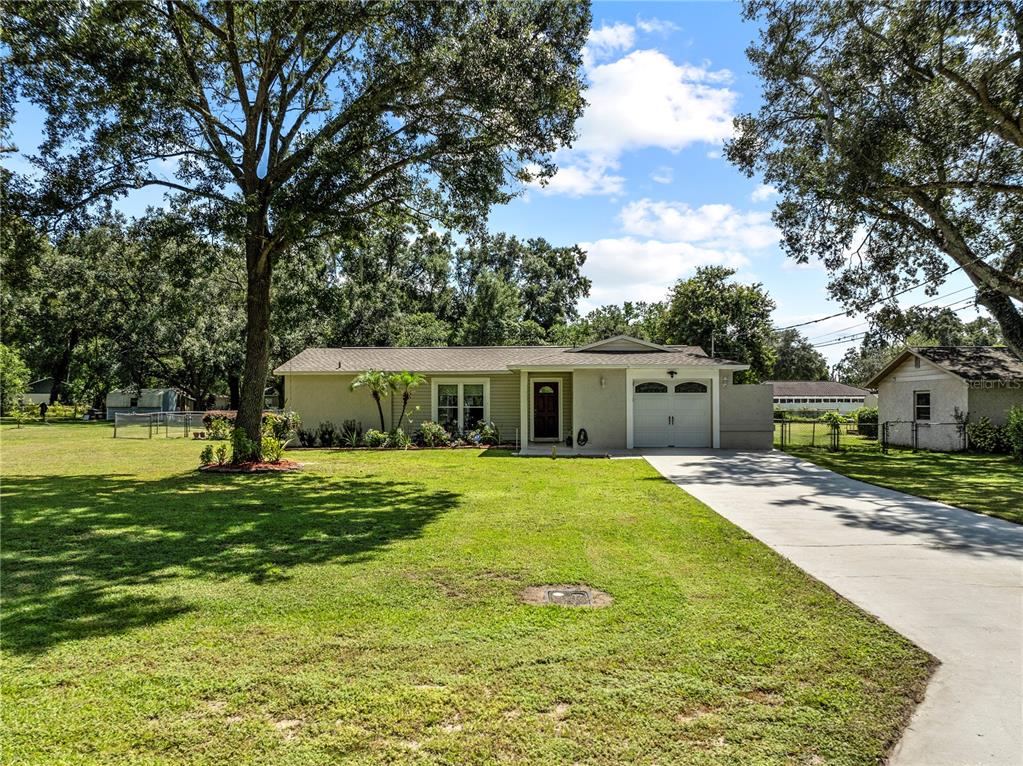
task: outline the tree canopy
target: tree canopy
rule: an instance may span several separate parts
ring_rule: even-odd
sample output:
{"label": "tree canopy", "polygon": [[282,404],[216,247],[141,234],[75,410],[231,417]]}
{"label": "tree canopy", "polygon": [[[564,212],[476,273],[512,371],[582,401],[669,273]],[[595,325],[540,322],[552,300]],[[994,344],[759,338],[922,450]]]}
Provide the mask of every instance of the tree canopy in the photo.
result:
{"label": "tree canopy", "polygon": [[747,52],[764,88],[762,109],[735,119],[736,135],[725,148],[729,159],[750,174],[758,172],[783,195],[774,217],[782,233],[784,249],[800,263],[820,257],[832,274],[830,293],[851,308],[866,309],[900,289],[924,282],[932,295],[948,274],[962,270],[976,288],[978,301],[998,320],[1008,344],[1023,356],[1023,10],[1012,0],[977,2],[847,2],[843,0],[745,0],[745,16],[760,23],[761,35]]}
{"label": "tree canopy", "polygon": [[826,358],[796,329],[786,329],[776,332],[773,339],[773,348],[775,357],[771,373],[772,380],[803,380],[816,381],[829,379],[829,369]]}
{"label": "tree canopy", "polygon": [[750,369],[743,377],[752,383],[770,377],[775,357],[771,316],[775,304],[761,284],[745,285],[732,280],[736,270],[726,267],[698,267],[694,276],[679,282],[670,290],[662,322],[662,342],[699,345],[710,354],[712,347],[716,354],[750,364]]}
{"label": "tree canopy", "polygon": [[572,140],[574,123],[582,108],[580,63],[590,19],[587,4],[547,0],[523,0],[517,3],[392,1],[338,3],[151,1],[150,2],[23,2],[11,7],[2,32],[14,66],[13,86],[47,112],[46,135],[35,164],[43,174],[34,214],[79,218],[92,204],[144,186],[162,186],[180,193],[244,248],[246,348],[238,423],[258,444],[263,393],[269,367],[271,287],[274,267],[310,238],[353,237],[379,215],[402,216],[468,229],[484,218],[489,205],[509,199],[514,180],[552,175],[551,153]]}

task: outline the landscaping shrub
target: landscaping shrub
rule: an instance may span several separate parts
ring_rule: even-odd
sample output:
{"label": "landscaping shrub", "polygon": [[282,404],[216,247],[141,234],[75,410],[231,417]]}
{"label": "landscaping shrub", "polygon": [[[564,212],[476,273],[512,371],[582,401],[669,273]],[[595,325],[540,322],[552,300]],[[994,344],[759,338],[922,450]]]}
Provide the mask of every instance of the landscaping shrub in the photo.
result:
{"label": "landscaping shrub", "polygon": [[213,445],[207,443],[200,454],[200,465],[204,466],[212,464],[215,460],[214,450]]}
{"label": "landscaping shrub", "polygon": [[422,446],[429,447],[435,447],[447,445],[451,442],[452,437],[442,425],[432,421],[426,421],[421,423],[416,433],[416,443]]}
{"label": "landscaping shrub", "polygon": [[301,425],[301,420],[298,414],[292,411],[286,411],[279,413],[272,413],[268,412],[264,413],[262,422],[264,432],[268,427],[272,432],[273,436],[285,443],[293,437]]}
{"label": "landscaping shrub", "polygon": [[982,417],[977,421],[967,423],[967,432],[969,447],[974,451],[993,454],[1008,453],[1010,449],[1009,439],[1005,428],[994,424],[986,417]]}
{"label": "landscaping shrub", "polygon": [[377,448],[385,446],[388,441],[388,434],[375,429],[368,429],[364,435],[364,441],[367,447]]}
{"label": "landscaping shrub", "polygon": [[317,439],[321,447],[330,447],[339,446],[337,439],[337,430],[335,425],[330,421],[326,421],[320,423],[317,429]]}
{"label": "landscaping shrub", "polygon": [[776,407],[775,407],[773,411],[773,418],[775,421],[784,420],[788,418],[790,414],[786,410]]}
{"label": "landscaping shrub", "polygon": [[233,421],[229,420],[225,417],[218,416],[209,419],[209,423],[204,415],[203,421],[206,427],[208,438],[214,440],[229,440],[233,427]]}
{"label": "landscaping shrub", "polygon": [[256,444],[250,439],[242,428],[235,427],[232,433],[232,450],[231,461],[236,464],[246,462],[253,460],[256,454]]}
{"label": "landscaping shrub", "polygon": [[826,412],[821,415],[819,421],[825,423],[834,428],[836,428],[846,423],[846,418],[837,412]]}
{"label": "landscaping shrub", "polygon": [[386,446],[396,448],[406,449],[411,445],[412,439],[403,429],[397,428],[388,433]]}
{"label": "landscaping shrub", "polygon": [[339,436],[340,446],[354,448],[359,446],[362,441],[362,424],[352,419],[344,420]]}
{"label": "landscaping shrub", "polygon": [[297,436],[302,447],[315,447],[316,445],[317,437],[316,432],[304,429],[298,429]]}
{"label": "landscaping shrub", "polygon": [[465,434],[465,440],[471,444],[492,446],[498,444],[499,440],[499,432],[495,424],[491,422],[487,423],[480,420],[476,427]]}
{"label": "landscaping shrub", "polygon": [[228,460],[228,444],[222,444],[217,446],[215,452],[215,456],[217,464],[222,465],[226,464]]}
{"label": "landscaping shrub", "polygon": [[877,407],[861,407],[853,413],[859,434],[871,438],[877,438],[879,417]]}
{"label": "landscaping shrub", "polygon": [[1007,414],[1007,418],[1006,423],[1003,428],[1006,441],[1008,445],[1009,449],[1016,460],[1023,462],[1023,407],[1019,406],[1013,406]]}
{"label": "landscaping shrub", "polygon": [[218,418],[223,419],[233,426],[233,424],[237,416],[237,412],[233,410],[207,410],[203,416],[203,423],[207,430],[209,430],[213,420]]}
{"label": "landscaping shrub", "polygon": [[286,442],[274,436],[272,430],[268,430],[262,437],[261,442],[261,452],[263,462],[272,463],[279,463],[282,457]]}

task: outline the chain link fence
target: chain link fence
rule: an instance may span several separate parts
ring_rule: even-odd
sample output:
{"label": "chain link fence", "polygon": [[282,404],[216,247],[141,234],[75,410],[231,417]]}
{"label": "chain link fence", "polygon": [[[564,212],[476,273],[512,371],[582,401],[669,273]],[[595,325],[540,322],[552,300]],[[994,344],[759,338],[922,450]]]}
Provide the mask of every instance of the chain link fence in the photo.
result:
{"label": "chain link fence", "polygon": [[114,413],[114,438],[187,438],[195,433],[206,432],[203,420],[206,412],[173,411],[169,412],[135,413]]}
{"label": "chain link fence", "polygon": [[886,453],[890,447],[950,452],[968,449],[967,429],[964,422],[887,421],[883,423],[853,423],[833,424],[822,420],[804,419],[779,419],[774,422],[774,447],[784,450],[798,449],[861,450],[879,450]]}

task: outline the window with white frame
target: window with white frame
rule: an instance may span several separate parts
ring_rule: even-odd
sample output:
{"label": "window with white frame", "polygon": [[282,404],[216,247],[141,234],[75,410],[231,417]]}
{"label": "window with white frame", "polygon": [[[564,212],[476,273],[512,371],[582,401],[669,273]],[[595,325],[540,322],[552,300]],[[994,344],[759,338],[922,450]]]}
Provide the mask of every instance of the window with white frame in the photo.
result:
{"label": "window with white frame", "polygon": [[931,396],[929,391],[914,391],[914,420],[921,421],[929,421],[931,418]]}
{"label": "window with white frame", "polygon": [[435,380],[433,388],[433,408],[435,421],[452,433],[461,433],[474,428],[482,421],[489,420],[489,380]]}

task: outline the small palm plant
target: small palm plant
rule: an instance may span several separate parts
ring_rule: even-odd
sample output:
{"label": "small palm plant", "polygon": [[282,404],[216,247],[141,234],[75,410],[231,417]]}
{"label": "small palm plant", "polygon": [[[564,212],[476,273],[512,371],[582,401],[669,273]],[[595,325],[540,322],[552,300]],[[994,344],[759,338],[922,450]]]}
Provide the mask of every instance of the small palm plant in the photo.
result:
{"label": "small palm plant", "polygon": [[402,395],[402,410],[395,427],[401,429],[407,411],[408,403],[412,395],[414,389],[426,382],[426,377],[419,373],[406,371],[390,374],[389,379],[392,391]]}
{"label": "small palm plant", "polygon": [[380,419],[380,431],[386,431],[386,427],[382,405],[382,399],[388,396],[392,390],[391,380],[389,375],[381,371],[369,370],[358,375],[352,382],[350,387],[352,391],[365,387],[370,393],[376,403]]}

